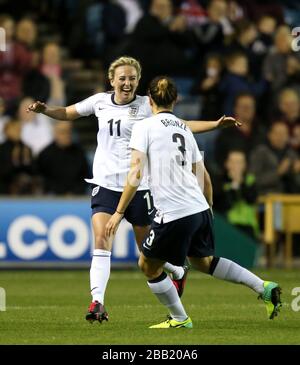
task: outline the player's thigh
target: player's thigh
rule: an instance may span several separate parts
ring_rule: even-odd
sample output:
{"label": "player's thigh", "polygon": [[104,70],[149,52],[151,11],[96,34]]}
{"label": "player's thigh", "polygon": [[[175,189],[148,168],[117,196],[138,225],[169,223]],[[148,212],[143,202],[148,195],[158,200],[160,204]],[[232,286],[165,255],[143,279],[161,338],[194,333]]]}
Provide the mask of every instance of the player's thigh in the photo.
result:
{"label": "player's thigh", "polygon": [[195,269],[204,273],[209,273],[211,262],[213,260],[213,256],[210,256],[206,257],[201,257],[203,258],[195,257],[188,257],[191,264]]}
{"label": "player's thigh", "polygon": [[161,260],[147,257],[141,252],[140,254],[139,261],[139,266],[140,268],[147,277],[149,280],[154,279],[161,275],[163,271],[163,266],[165,262]]}
{"label": "player's thigh", "polygon": [[132,224],[133,228],[135,226],[140,227],[144,227],[137,230],[138,238],[146,232],[148,226],[152,223],[154,215],[155,209],[153,205],[153,200],[149,190],[143,191],[138,191],[128,206],[125,212],[124,216],[128,222]]}
{"label": "player's thigh", "polygon": [[93,213],[92,220],[93,231],[94,235],[95,249],[102,249],[106,250],[111,251],[112,246],[113,236],[107,237],[105,233],[105,227],[111,216],[110,214],[101,212],[99,212],[94,214]]}
{"label": "player's thigh", "polygon": [[139,250],[141,250],[141,246],[144,239],[149,233],[150,229],[150,227],[149,225],[145,226],[141,226],[133,225],[133,228],[137,245],[138,245]]}

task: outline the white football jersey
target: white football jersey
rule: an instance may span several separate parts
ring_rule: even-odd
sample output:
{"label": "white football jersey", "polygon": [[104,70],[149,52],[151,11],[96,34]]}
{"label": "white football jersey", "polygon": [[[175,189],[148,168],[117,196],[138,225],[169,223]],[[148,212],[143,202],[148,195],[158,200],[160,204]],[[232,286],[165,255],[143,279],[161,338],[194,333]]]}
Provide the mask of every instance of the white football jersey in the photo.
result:
{"label": "white football jersey", "polygon": [[150,187],[154,200],[154,204],[157,210],[157,214],[154,220],[159,223],[163,222],[165,223],[209,209],[209,207],[196,178],[192,171],[192,164],[202,160],[202,157],[192,133],[185,123],[179,119],[172,113],[163,112],[155,115],[134,126],[130,143],[130,147],[147,154],[148,158],[147,167],[150,179]]}
{"label": "white football jersey", "polygon": [[[127,175],[130,167],[131,151],[129,147],[129,142],[131,137],[132,129],[135,124],[143,123],[144,119],[152,115],[148,97],[146,96],[136,96],[134,100],[127,104],[121,105],[114,103],[114,93],[98,93],[80,102],[75,104],[76,110],[80,115],[85,116],[95,114],[98,119],[99,130],[97,136],[97,147],[94,158],[93,167],[93,178],[85,181],[116,191],[123,191]],[[146,175],[138,190],[143,190],[148,189],[148,187]]]}

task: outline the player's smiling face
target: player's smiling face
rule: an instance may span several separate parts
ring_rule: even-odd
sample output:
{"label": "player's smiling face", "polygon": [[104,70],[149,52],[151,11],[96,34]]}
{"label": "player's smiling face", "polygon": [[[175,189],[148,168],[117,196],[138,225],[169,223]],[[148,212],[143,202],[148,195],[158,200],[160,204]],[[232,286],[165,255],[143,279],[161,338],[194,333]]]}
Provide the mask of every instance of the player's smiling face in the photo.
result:
{"label": "player's smiling face", "polygon": [[136,69],[132,66],[126,65],[124,66],[120,66],[116,68],[113,80],[111,80],[111,84],[114,89],[115,95],[115,99],[116,103],[121,104],[125,104],[130,102],[134,97],[139,81]]}

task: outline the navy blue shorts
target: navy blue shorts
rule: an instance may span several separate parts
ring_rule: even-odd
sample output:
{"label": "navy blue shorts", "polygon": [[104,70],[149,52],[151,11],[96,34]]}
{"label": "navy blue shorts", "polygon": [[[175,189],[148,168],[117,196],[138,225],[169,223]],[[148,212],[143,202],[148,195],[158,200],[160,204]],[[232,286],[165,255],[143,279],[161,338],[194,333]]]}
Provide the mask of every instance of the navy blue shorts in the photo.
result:
{"label": "navy blue shorts", "polygon": [[209,208],[208,210],[192,215],[166,223],[159,224],[153,221],[149,234],[144,240],[142,244],[142,251],[145,256],[150,258],[154,258],[169,262],[175,265],[182,266],[184,263],[186,257],[196,257],[200,258],[214,255],[214,249],[213,220],[211,212]]}
{"label": "navy blue shorts", "polygon": [[[124,216],[128,222],[133,225],[140,226],[146,226],[151,224],[153,220],[155,214],[155,210],[153,202],[153,198],[149,190],[142,190],[137,192],[133,199],[130,203],[125,212]],[[91,204],[92,211],[92,215],[96,213],[101,212],[107,213],[112,215],[116,211],[122,192],[115,191],[99,186],[95,186],[92,191]]]}

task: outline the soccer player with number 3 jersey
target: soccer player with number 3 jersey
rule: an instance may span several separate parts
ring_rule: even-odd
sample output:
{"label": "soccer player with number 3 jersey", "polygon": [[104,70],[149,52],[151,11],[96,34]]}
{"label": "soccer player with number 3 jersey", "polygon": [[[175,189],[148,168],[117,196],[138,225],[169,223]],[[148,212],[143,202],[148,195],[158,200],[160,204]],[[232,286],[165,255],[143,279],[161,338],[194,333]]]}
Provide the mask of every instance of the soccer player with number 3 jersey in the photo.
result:
{"label": "soccer player with number 3 jersey", "polygon": [[192,321],[184,309],[177,291],[170,278],[164,271],[164,265],[167,261],[175,265],[183,265],[185,258],[188,257],[192,265],[198,270],[220,279],[243,284],[254,290],[263,300],[267,309],[268,318],[272,319],[277,315],[281,305],[280,295],[281,291],[277,283],[264,281],[251,272],[232,261],[221,257],[214,257],[214,239],[212,230],[213,218],[212,214],[213,194],[211,181],[192,133],[188,126],[172,113],[177,97],[176,85],[168,77],[158,77],[151,82],[149,90],[150,102],[154,116],[150,117],[133,127],[130,144],[132,151],[130,169],[124,190],[116,209],[106,226],[106,236],[113,236],[128,206],[134,197],[143,179],[143,169],[147,167],[150,187],[157,212],[148,235],[143,239],[139,262],[139,266],[147,277],[150,290],[167,309],[169,313],[168,319],[149,328],[193,328]]}

